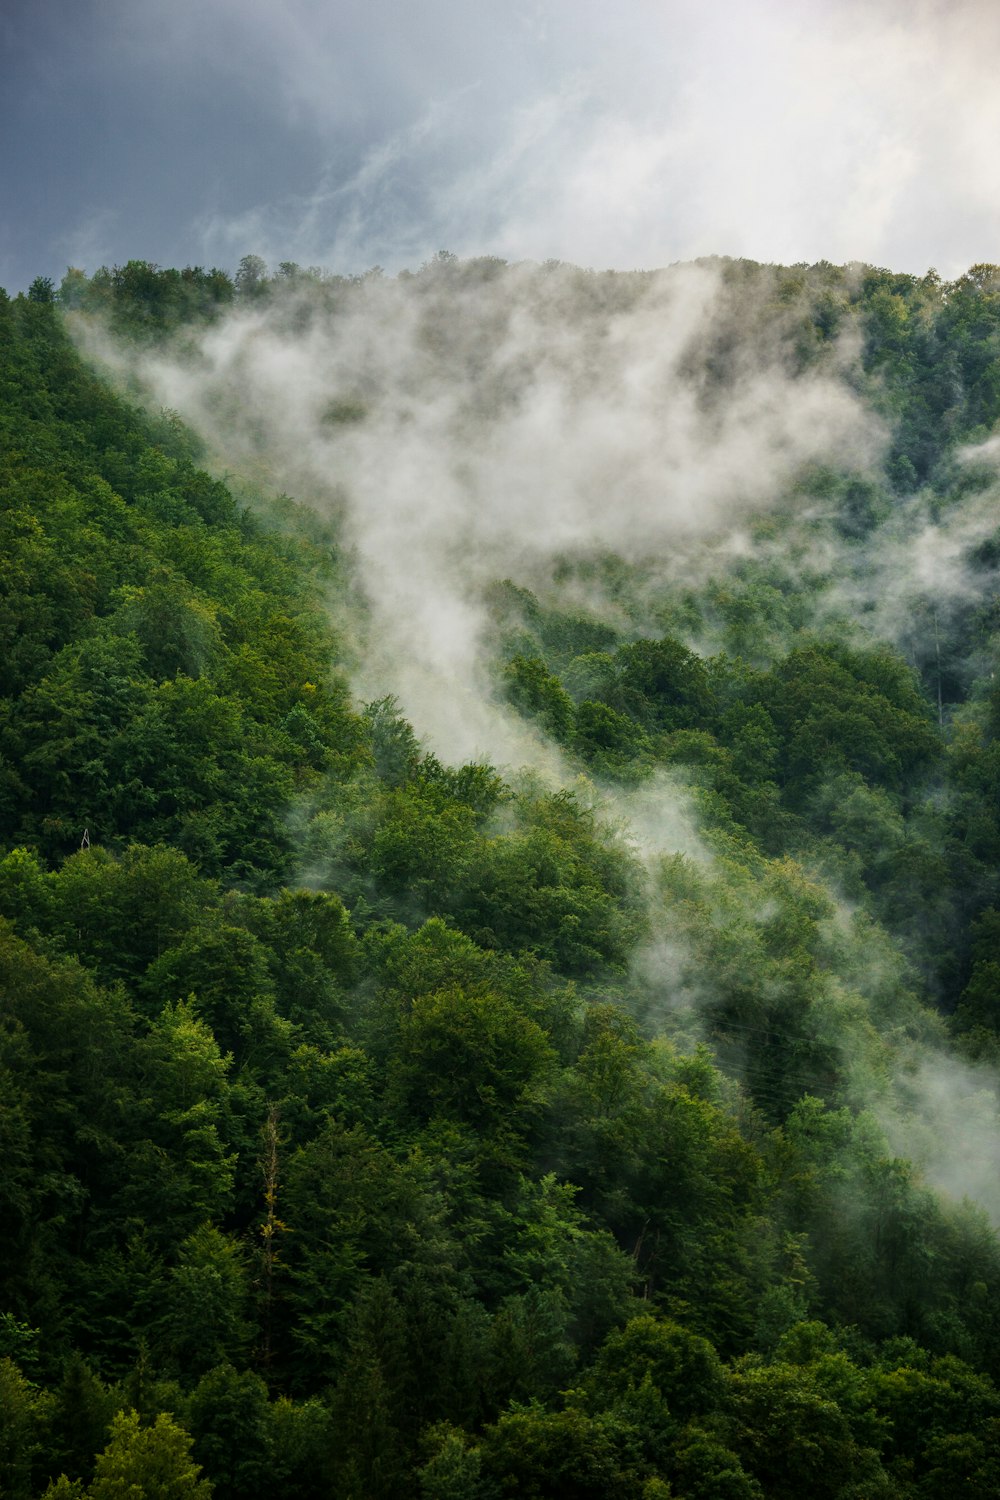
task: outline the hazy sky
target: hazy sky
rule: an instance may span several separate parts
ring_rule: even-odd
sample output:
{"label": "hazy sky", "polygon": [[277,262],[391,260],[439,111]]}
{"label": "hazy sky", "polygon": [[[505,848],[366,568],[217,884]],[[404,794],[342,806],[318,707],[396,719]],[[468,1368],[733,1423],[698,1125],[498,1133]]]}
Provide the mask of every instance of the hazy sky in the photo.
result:
{"label": "hazy sky", "polygon": [[1000,260],[1000,5],[994,0],[873,0],[573,0],[5,0],[0,15],[0,284],[17,291],[35,276],[140,257],[166,264],[235,264],[248,252],[346,271],[418,265],[437,249],[628,268],[714,253],[781,261],[862,259],[919,273],[933,265],[949,277],[977,260]]}

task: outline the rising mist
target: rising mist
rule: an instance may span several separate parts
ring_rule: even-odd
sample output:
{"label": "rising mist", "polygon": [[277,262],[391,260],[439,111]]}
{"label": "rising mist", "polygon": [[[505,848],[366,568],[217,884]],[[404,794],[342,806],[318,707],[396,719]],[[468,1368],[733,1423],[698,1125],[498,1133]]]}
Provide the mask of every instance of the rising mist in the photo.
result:
{"label": "rising mist", "polygon": [[[582,771],[575,757],[511,708],[497,688],[497,620],[489,590],[500,579],[604,624],[624,640],[655,636],[664,620],[701,655],[746,649],[721,602],[758,574],[778,581],[786,597],[779,622],[757,619],[753,660],[763,669],[803,642],[838,638],[869,646],[887,642],[922,670],[939,719],[943,715],[941,635],[983,591],[983,564],[974,557],[992,529],[991,446],[971,444],[954,455],[953,472],[986,474],[946,503],[928,487],[885,487],[893,419],[864,365],[861,324],[844,309],[863,272],[819,267],[807,276],[731,262],[706,262],[628,276],[441,256],[415,274],[338,279],[286,269],[266,296],[257,284],[211,326],[155,348],[115,341],[90,319],[78,325],[83,345],[200,433],[216,467],[263,489],[282,489],[333,523],[363,607],[346,622],[360,697],[393,695],[423,741],[443,759],[531,767],[568,786]],[[843,861],[855,857],[845,809],[854,806],[869,844],[881,817],[885,852],[921,837],[940,849],[944,839],[933,782],[912,790],[906,816],[848,780],[814,794],[832,832],[797,847],[801,877],[743,858],[714,824],[700,772],[662,766],[631,789],[597,772],[603,812],[617,821],[645,871],[648,932],[633,964],[633,1004],[655,1030],[712,1045],[724,1066],[775,1108],[815,1074],[761,1062],[762,1048],[786,1029],[840,1076],[839,1097],[875,1112],[895,1142],[917,1156],[938,1188],[976,1197],[1000,1223],[994,1164],[1000,1149],[994,1073],[949,1059],[940,1022],[920,1005],[922,935],[886,907],[875,927],[858,911],[869,899]],[[818,930],[806,983],[792,994],[770,935],[783,913],[804,900]],[[732,969],[756,953],[759,1021],[727,1011]],[[691,892],[664,901],[660,862],[692,861],[702,916],[690,923]],[[969,680],[982,663],[966,651],[952,674]],[[843,497],[872,511],[858,530]],[[980,1102],[972,1112],[955,1102],[972,1092]]]}

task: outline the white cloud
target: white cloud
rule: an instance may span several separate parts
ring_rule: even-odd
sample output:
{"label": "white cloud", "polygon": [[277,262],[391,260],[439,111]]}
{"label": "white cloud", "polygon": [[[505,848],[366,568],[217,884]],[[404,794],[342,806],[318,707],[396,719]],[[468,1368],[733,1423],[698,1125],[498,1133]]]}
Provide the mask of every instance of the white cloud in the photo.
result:
{"label": "white cloud", "polygon": [[[285,237],[282,255],[355,269],[378,260],[395,269],[440,247],[615,267],[652,266],[711,252],[780,261],[861,259],[921,272],[933,261],[948,276],[994,253],[1000,238],[1000,179],[994,142],[1000,138],[1000,11],[988,5],[798,4],[753,0],[716,6],[627,4],[610,18],[604,5],[441,8],[379,6],[370,15],[299,0],[280,9],[260,3],[239,21],[227,0],[239,63],[249,81],[259,66],[272,91],[264,103],[330,137],[330,167],[315,193],[293,204],[275,194],[262,200],[252,221],[208,229],[213,245],[253,226],[269,245]],[[368,144],[349,167],[336,143],[337,132],[365,118]]]}

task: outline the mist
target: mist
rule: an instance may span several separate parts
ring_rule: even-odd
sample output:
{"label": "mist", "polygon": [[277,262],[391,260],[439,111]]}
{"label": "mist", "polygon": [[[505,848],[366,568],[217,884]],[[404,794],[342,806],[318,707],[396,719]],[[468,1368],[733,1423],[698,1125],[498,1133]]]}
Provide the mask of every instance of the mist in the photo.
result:
{"label": "mist", "polygon": [[[461,275],[445,259],[412,278],[367,278],[335,295],[321,311],[311,291],[240,310],[180,351],[140,359],[137,373],[153,400],[176,411],[208,440],[217,465],[267,478],[339,523],[368,604],[369,620],[358,679],[360,693],[393,692],[422,739],[452,759],[483,753],[517,759],[523,734],[493,705],[484,679],[484,586],[496,579],[545,577],[557,558],[614,555],[671,568],[699,537],[732,537],[749,515],[776,503],[805,465],[844,459],[864,473],[875,461],[883,434],[841,376],[835,351],[827,367],[796,375],[778,324],[750,320],[716,267],[686,266],[635,277],[596,276],[562,266],[534,267],[475,262]],[[721,348],[728,364],[724,382],[711,375]],[[122,352],[103,342],[102,355],[121,364]]]}
{"label": "mist", "polygon": [[[580,768],[498,694],[489,587],[504,578],[636,634],[650,633],[602,582],[601,563],[616,558],[631,570],[639,596],[723,580],[748,561],[778,562],[814,599],[809,628],[844,628],[909,650],[918,602],[931,598],[943,617],[980,586],[969,553],[991,530],[992,487],[979,485],[944,512],[928,491],[905,496],[862,545],[838,535],[812,479],[825,470],[878,486],[891,429],[861,394],[860,341],[849,320],[836,338],[802,352],[802,305],[773,270],[714,261],[626,275],[439,255],[414,275],[289,279],[268,298],[244,301],[212,326],[156,349],[118,343],[91,321],[77,327],[92,356],[141,384],[149,401],[178,412],[206,441],[213,466],[264,488],[283,489],[333,523],[363,608],[347,620],[354,690],[362,700],[392,695],[424,744],[449,763],[481,758],[509,772],[527,765],[554,784],[574,785]],[[816,903],[831,938],[815,956],[811,989],[802,992],[810,1044],[840,1074],[842,1095],[855,1108],[873,1108],[893,1149],[911,1149],[932,1184],[975,1196],[1000,1224],[1000,1201],[990,1177],[1000,1151],[994,1075],[950,1059],[939,1020],[919,1004],[900,940],[857,920],[836,876],[814,867],[808,897],[779,868],[739,867],[740,855],[709,829],[690,778],[663,768],[634,789],[604,783],[594,795],[634,851],[648,886],[649,928],[630,975],[637,1005],[654,1028],[715,1047],[726,1070],[776,1098],[781,1091],[751,1060],[757,1024],[716,1035],[720,995],[750,953],[761,966],[760,1005],[782,1004],[787,982],[769,947],[776,911],[801,899]],[[707,917],[696,939],[659,895],[662,862],[680,856],[694,873]],[[993,446],[964,452],[956,462],[992,472]],[[721,646],[706,627],[687,636],[704,653]],[[731,956],[707,963],[705,941]]]}

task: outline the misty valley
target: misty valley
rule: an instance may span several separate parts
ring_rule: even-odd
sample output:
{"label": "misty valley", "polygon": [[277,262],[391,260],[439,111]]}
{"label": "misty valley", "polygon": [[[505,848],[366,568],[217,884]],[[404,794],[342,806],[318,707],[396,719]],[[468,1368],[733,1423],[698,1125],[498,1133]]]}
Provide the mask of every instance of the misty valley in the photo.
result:
{"label": "misty valley", "polygon": [[440,255],[413,272],[344,276],[246,255],[235,273],[134,261],[0,295],[0,1205],[0,1494],[13,1500],[264,1500],[802,1500],[905,1500],[1000,1493],[1000,266],[977,265],[953,282],[856,264],[779,266],[712,258],[642,273]]}

